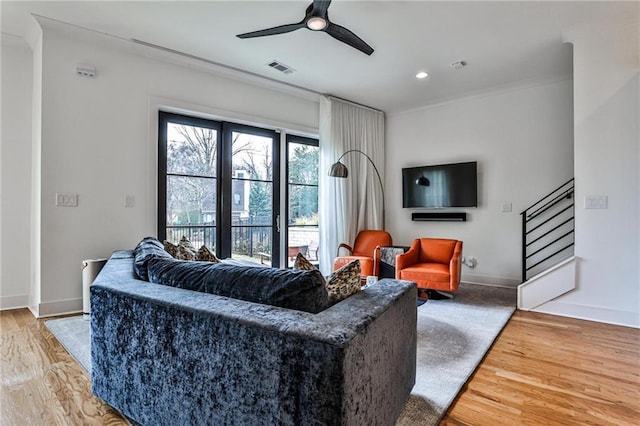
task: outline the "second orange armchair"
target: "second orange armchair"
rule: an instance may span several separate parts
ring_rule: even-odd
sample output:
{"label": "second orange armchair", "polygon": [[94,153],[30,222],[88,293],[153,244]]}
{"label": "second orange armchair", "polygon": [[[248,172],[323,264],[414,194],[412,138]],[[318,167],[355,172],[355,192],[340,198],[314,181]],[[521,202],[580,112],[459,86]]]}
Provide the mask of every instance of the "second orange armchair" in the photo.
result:
{"label": "second orange armchair", "polygon": [[397,255],[396,260],[396,279],[412,281],[417,284],[418,289],[439,290],[449,292],[453,292],[457,290],[460,282],[461,270],[462,241],[447,239],[421,238],[414,240],[410,248],[406,253]]}

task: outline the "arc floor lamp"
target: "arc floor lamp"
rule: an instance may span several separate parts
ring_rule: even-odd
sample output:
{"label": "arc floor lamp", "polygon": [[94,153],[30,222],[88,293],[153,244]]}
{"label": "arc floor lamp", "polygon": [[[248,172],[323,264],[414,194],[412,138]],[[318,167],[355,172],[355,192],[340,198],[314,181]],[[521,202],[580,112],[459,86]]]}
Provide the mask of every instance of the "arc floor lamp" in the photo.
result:
{"label": "arc floor lamp", "polygon": [[348,154],[354,152],[362,154],[370,163],[373,167],[375,171],[380,184],[382,196],[383,205],[382,214],[382,229],[386,229],[385,226],[385,196],[384,189],[381,177],[377,168],[374,162],[367,154],[360,150],[355,149],[348,150],[340,156],[337,162],[332,165],[329,171],[329,176],[333,177],[342,178],[348,178],[348,170],[347,166],[340,161],[344,157]]}

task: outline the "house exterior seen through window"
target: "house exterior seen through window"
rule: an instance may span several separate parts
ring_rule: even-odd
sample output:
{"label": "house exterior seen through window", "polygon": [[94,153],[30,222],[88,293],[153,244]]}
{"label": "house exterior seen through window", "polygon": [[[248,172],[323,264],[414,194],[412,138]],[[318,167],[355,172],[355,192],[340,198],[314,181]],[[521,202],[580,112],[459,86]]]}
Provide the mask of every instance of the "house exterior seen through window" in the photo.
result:
{"label": "house exterior seen through window", "polygon": [[[230,257],[275,266],[290,265],[298,250],[317,262],[318,230],[318,168],[319,152],[317,140],[287,134],[285,139],[287,180],[285,185],[280,184],[280,161],[281,139],[280,134],[272,130],[169,113],[159,112],[158,168],[158,238],[176,243],[183,237],[187,237],[195,248],[205,245],[213,250],[222,258]],[[286,211],[280,212],[280,199],[286,195]],[[280,253],[281,241],[287,249],[286,253]]]}

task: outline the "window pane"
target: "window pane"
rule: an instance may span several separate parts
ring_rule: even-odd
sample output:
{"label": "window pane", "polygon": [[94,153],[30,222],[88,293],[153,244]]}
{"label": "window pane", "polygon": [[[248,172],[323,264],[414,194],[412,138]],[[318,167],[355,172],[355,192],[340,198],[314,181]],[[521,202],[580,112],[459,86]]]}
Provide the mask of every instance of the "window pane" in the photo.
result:
{"label": "window pane", "polygon": [[232,258],[238,258],[264,264],[271,265],[272,241],[272,227],[267,227],[232,226]]}
{"label": "window pane", "polygon": [[167,234],[166,239],[176,244],[178,243],[183,236],[189,239],[192,245],[198,250],[202,245],[206,245],[210,249],[215,252],[216,249],[215,244],[215,239],[216,227],[209,227],[179,226],[177,227],[167,227]]}
{"label": "window pane", "polygon": [[232,132],[232,168],[233,172],[232,183],[232,257],[256,262],[271,265],[272,261],[271,257],[273,245],[272,225],[273,221],[272,211],[273,199],[273,139],[269,137],[258,136],[246,133]]}
{"label": "window pane", "polygon": [[216,179],[210,178],[198,178],[174,176],[167,176],[167,214],[166,221],[167,227],[174,226],[215,225],[216,207]]}
{"label": "window pane", "polygon": [[181,174],[216,177],[217,142],[218,135],[216,130],[207,128],[172,123],[168,123],[167,130],[167,173],[172,174]]}
{"label": "window pane", "polygon": [[268,137],[257,136],[249,134],[232,132],[233,143],[232,166],[234,178],[243,179],[249,179],[265,181],[272,181],[273,159],[272,151],[273,145],[273,140]]}
{"label": "window pane", "polygon": [[319,232],[319,228],[316,226],[288,226],[288,251],[287,255],[288,261],[288,266],[292,266],[296,255],[299,251],[309,260],[314,263],[318,262]]}
{"label": "window pane", "polygon": [[318,225],[318,186],[311,186],[295,185],[291,184],[289,187],[289,225]]}
{"label": "window pane", "polygon": [[302,184],[318,185],[319,148],[315,146],[295,143],[289,143],[289,178],[289,183]]}
{"label": "window pane", "polygon": [[270,183],[233,179],[232,184],[232,223],[235,224],[272,226],[272,184]]}

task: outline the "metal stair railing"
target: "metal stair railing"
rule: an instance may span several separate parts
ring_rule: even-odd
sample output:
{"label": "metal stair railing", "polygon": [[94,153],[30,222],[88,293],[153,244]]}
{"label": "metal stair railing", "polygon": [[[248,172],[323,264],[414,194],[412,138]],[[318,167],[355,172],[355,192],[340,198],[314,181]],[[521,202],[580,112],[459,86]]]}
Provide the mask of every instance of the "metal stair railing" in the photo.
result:
{"label": "metal stair railing", "polygon": [[[567,253],[574,245],[575,224],[574,219],[574,179],[572,178],[521,212],[522,222],[522,281],[525,282],[536,268],[547,263],[549,267],[565,258],[560,256]],[[552,260],[558,261],[552,264]]]}

